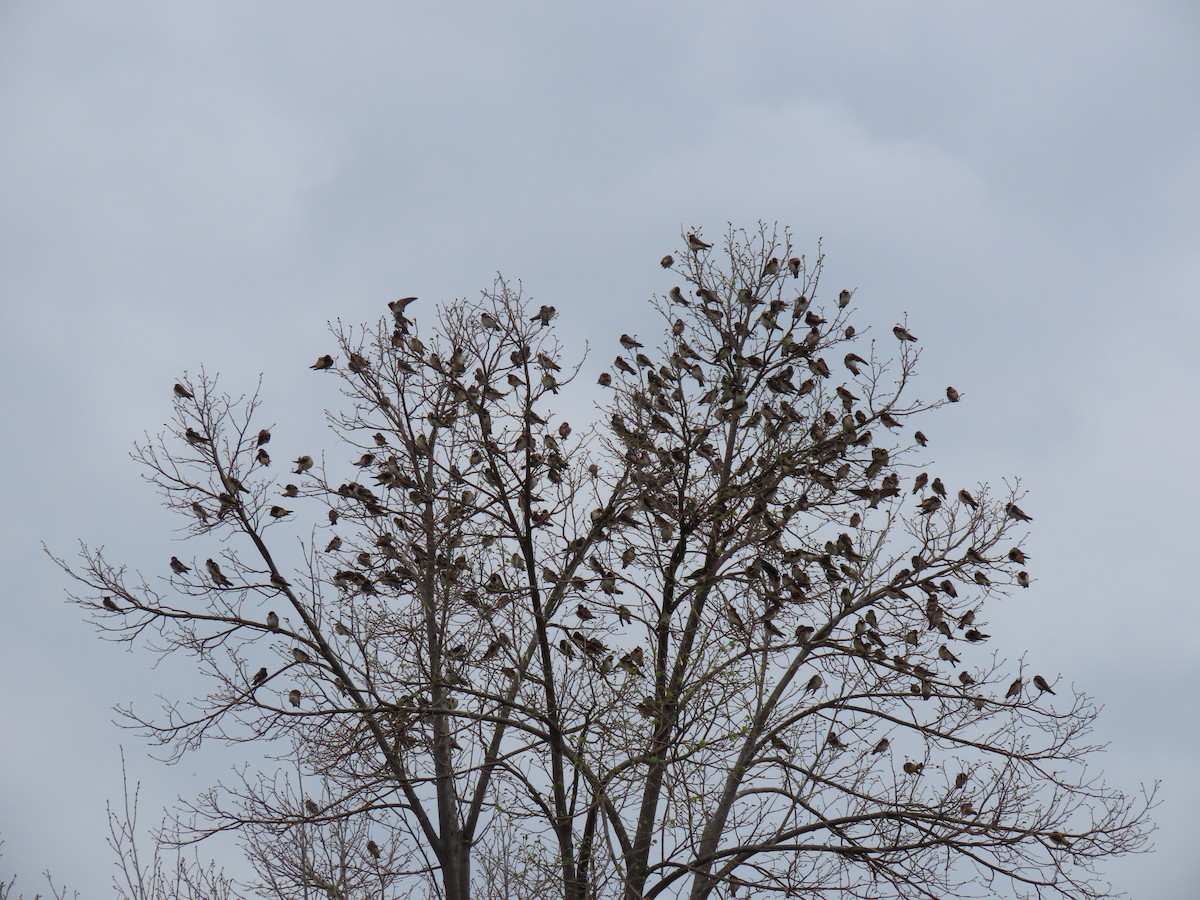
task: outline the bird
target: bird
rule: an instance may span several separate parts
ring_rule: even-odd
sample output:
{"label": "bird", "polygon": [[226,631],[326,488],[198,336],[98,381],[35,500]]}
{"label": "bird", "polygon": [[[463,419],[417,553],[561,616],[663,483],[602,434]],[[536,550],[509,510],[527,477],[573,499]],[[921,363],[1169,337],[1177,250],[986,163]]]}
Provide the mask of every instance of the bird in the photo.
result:
{"label": "bird", "polygon": [[310,369],[321,371],[332,369],[334,365],[334,356],[326,354],[317,358],[316,362],[310,366]]}
{"label": "bird", "polygon": [[206,560],[206,567],[213,581],[217,586],[224,587],[232,586],[232,582],[222,573],[218,564],[211,558]]}
{"label": "bird", "polygon": [[986,641],[991,636],[973,628],[965,631],[964,634],[965,639],[970,642],[975,643]]}
{"label": "bird", "polygon": [[343,542],[341,538],[335,535],[329,542],[326,547],[324,552],[335,552],[341,548]]}
{"label": "bird", "polygon": [[102,600],[102,606],[110,611],[116,612],[120,612],[120,607],[115,603],[111,597],[105,596]]}
{"label": "bird", "polygon": [[807,683],[805,689],[805,693],[811,693],[821,688],[823,684],[822,674],[818,673],[812,676]]}
{"label": "bird", "polygon": [[867,360],[855,353],[849,353],[844,358],[844,366],[848,369],[855,375],[860,374],[859,365],[863,365],[867,364]]}
{"label": "bird", "polygon": [[1028,571],[1020,571],[1017,575],[1017,584],[1023,588],[1028,588],[1030,585],[1030,577]]}
{"label": "bird", "polygon": [[579,604],[576,610],[576,614],[581,621],[587,621],[595,618],[594,614],[590,610],[590,609],[583,604]]}
{"label": "bird", "polygon": [[187,442],[193,445],[206,444],[210,443],[209,439],[205,437],[190,426],[185,429],[184,436]]}
{"label": "bird", "polygon": [[793,278],[798,279],[801,267],[801,260],[797,257],[793,257],[788,260],[788,268]]}
{"label": "bird", "polygon": [[298,486],[290,483],[285,485],[282,496],[286,498],[294,498],[298,497]]}
{"label": "bird", "polygon": [[1019,677],[1013,681],[1006,693],[1006,699],[1010,699],[1021,695],[1023,684],[1023,679]]}
{"label": "bird", "polygon": [[271,433],[268,429],[264,428],[258,432],[256,446],[260,447],[268,443],[271,439]]}
{"label": "bird", "polygon": [[255,687],[262,685],[266,680],[270,676],[266,667],[262,667],[257,671],[253,677],[252,682]]}
{"label": "bird", "polygon": [[674,257],[670,254],[666,254],[660,261],[661,268],[668,269],[672,267],[674,262]]}
{"label": "bird", "polygon": [[1047,837],[1054,843],[1060,846],[1069,847],[1070,843],[1066,837],[1060,832],[1055,831],[1047,833]]}
{"label": "bird", "polygon": [[494,316],[484,310],[480,315],[480,323],[486,328],[490,330],[498,330],[500,327],[500,323]]}
{"label": "bird", "polygon": [[402,318],[405,311],[409,305],[419,299],[414,296],[410,296],[387,302],[388,307],[396,318]]}
{"label": "bird", "polygon": [[177,574],[186,574],[191,570],[175,556],[172,556],[170,560],[170,567],[173,572]]}
{"label": "bird", "polygon": [[887,751],[890,745],[890,741],[886,736],[877,743],[871,752],[874,754],[881,754]]}
{"label": "bird", "polygon": [[905,773],[911,775],[919,775],[923,769],[924,764],[910,761],[906,761],[903,765],[902,768]]}
{"label": "bird", "polygon": [[836,733],[831,729],[828,734],[825,742],[830,746],[836,749],[841,749],[845,746]]}
{"label": "bird", "polygon": [[960,489],[957,495],[959,501],[967,505],[973,509],[978,509],[979,504],[971,494],[965,489]]}
{"label": "bird", "polygon": [[543,373],[541,380],[541,385],[544,390],[548,390],[556,394],[558,393],[558,384],[551,372],[547,371]]}
{"label": "bird", "polygon": [[1008,517],[1027,522],[1032,521],[1032,518],[1022,510],[1015,503],[1009,502],[1004,509]]}
{"label": "bird", "polygon": [[908,329],[900,325],[895,325],[892,330],[897,339],[903,342],[915,342],[918,340],[916,336],[911,333]]}
{"label": "bird", "polygon": [[976,571],[974,574],[973,579],[976,583],[987,588],[991,584],[990,580],[984,572],[980,571]]}
{"label": "bird", "polygon": [[1023,564],[1027,561],[1028,557],[1020,548],[1014,547],[1008,552],[1007,557],[1010,561],[1019,564]]}
{"label": "bird", "polygon": [[946,392],[947,400],[952,403],[960,402],[960,393],[953,387],[948,385]]}
{"label": "bird", "polygon": [[1041,675],[1035,675],[1033,679],[1033,684],[1041,693],[1050,693],[1053,695],[1056,693]]}
{"label": "bird", "polygon": [[927,438],[924,433],[919,430],[914,433],[914,438],[918,444],[923,447],[927,446]]}
{"label": "bird", "polygon": [[632,614],[626,605],[618,605],[617,610],[618,618],[621,624],[628,625],[632,623]]}
{"label": "bird", "polygon": [[953,665],[958,664],[960,660],[949,649],[947,645],[943,644],[939,648],[938,655],[939,659],[950,662]]}
{"label": "bird", "polygon": [[631,349],[642,348],[644,345],[632,337],[627,334],[622,334],[619,339],[622,346],[627,349]]}
{"label": "bird", "polygon": [[207,512],[199,502],[192,502],[191,507],[193,513],[199,518],[202,523],[206,523],[209,517]]}
{"label": "bird", "polygon": [[529,320],[532,322],[540,322],[541,327],[546,327],[555,316],[556,312],[555,307],[547,305],[542,305],[537,313]]}
{"label": "bird", "polygon": [[293,471],[293,474],[302,474],[312,468],[314,464],[313,458],[311,456],[303,455],[293,461],[296,467]]}
{"label": "bird", "polygon": [[935,477],[930,486],[932,491],[941,498],[946,498],[947,492],[943,482],[941,481],[940,477]]}
{"label": "bird", "polygon": [[940,497],[934,496],[924,498],[918,506],[922,515],[930,515],[942,507],[942,501]]}
{"label": "bird", "polygon": [[181,399],[194,399],[194,395],[192,391],[188,390],[185,386],[180,383],[176,383],[173,388],[173,392],[175,396]]}
{"label": "bird", "polygon": [[269,611],[267,615],[266,624],[269,631],[277,631],[280,625],[280,621],[277,613],[273,611]]}
{"label": "bird", "polygon": [[366,846],[368,853],[375,859],[379,859],[381,856],[380,848],[374,840],[368,840]]}
{"label": "bird", "polygon": [[837,299],[837,304],[840,309],[845,308],[850,302],[854,293],[846,289],[841,290]]}
{"label": "bird", "polygon": [[688,247],[694,251],[706,250],[711,248],[712,244],[705,242],[694,233],[689,233],[687,236]]}
{"label": "bird", "polygon": [[289,701],[292,706],[298,708],[301,704],[301,692],[297,689],[293,689],[289,691]]}
{"label": "bird", "polygon": [[305,807],[310,816],[316,816],[320,814],[320,807],[310,798],[306,798],[305,803]]}
{"label": "bird", "polygon": [[614,359],[614,365],[617,369],[627,373],[628,374],[637,375],[637,370],[633,366],[622,357],[619,356]]}
{"label": "bird", "polygon": [[361,468],[365,468],[371,465],[375,460],[375,454],[368,452],[364,454],[356,461],[352,465]]}
{"label": "bird", "polygon": [[912,493],[916,493],[923,489],[928,484],[929,480],[928,473],[923,472],[918,474],[914,480],[914,485]]}
{"label": "bird", "polygon": [[762,277],[768,277],[776,275],[780,270],[780,262],[778,258],[772,256],[764,266],[762,272]]}
{"label": "bird", "polygon": [[269,454],[265,449],[260,447],[257,451],[255,458],[260,465],[269,466],[271,462]]}
{"label": "bird", "polygon": [[298,647],[293,647],[291,652],[295,661],[299,663],[306,663],[311,662],[311,657],[302,649]]}
{"label": "bird", "polygon": [[602,372],[598,378],[597,383],[601,386],[610,386],[612,382],[612,377],[610,373],[606,372]]}
{"label": "bird", "polygon": [[272,505],[269,509],[269,515],[277,519],[285,517],[293,512],[279,505]]}

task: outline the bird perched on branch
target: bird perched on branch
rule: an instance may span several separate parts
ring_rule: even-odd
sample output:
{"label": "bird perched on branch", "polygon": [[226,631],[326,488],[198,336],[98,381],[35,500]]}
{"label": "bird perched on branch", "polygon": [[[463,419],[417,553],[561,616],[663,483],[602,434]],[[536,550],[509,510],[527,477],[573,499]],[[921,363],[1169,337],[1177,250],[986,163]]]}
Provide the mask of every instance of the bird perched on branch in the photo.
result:
{"label": "bird perched on branch", "polygon": [[669,269],[673,266],[674,260],[673,255],[668,254],[663,256],[660,262],[661,267],[665,269]]}
{"label": "bird perched on branch", "polygon": [[919,339],[902,325],[895,325],[892,330],[897,339],[903,342],[915,342]]}
{"label": "bird perched on branch", "polygon": [[694,251],[706,250],[711,248],[712,244],[705,242],[694,233],[689,233],[687,236],[688,247]]}
{"label": "bird perched on branch", "polygon": [[1042,693],[1050,693],[1054,696],[1055,692],[1041,675],[1034,675],[1033,682],[1034,686]]}
{"label": "bird perched on branch", "polygon": [[334,356],[326,354],[317,358],[316,362],[310,366],[310,369],[321,371],[332,369],[334,365]]}
{"label": "bird perched on branch", "polygon": [[542,305],[537,313],[529,320],[532,322],[540,322],[541,327],[546,327],[555,316],[556,312],[555,307],[547,305]]}
{"label": "bird perched on branch", "polygon": [[269,675],[268,671],[266,667],[262,667],[257,671],[253,677],[252,682],[255,687],[260,686],[268,679]]}
{"label": "bird perched on branch", "polygon": [[312,468],[314,464],[314,459],[310,456],[304,455],[293,461],[296,467],[293,471],[293,474],[302,474]]}
{"label": "bird perched on branch", "polygon": [[218,565],[212,558],[206,560],[206,567],[210,575],[212,580],[217,586],[224,587],[228,587],[232,586],[232,582],[223,574]]}
{"label": "bird perched on branch", "polygon": [[194,399],[194,394],[183,385],[180,383],[176,383],[173,388],[173,392],[175,396],[181,399]]}
{"label": "bird perched on branch", "polygon": [[267,615],[266,624],[268,629],[273,632],[278,630],[280,626],[280,621],[278,615],[273,611],[269,611]]}
{"label": "bird perched on branch", "polygon": [[170,567],[173,572],[177,574],[186,574],[191,571],[187,566],[180,561],[177,556],[172,556],[170,560]]}

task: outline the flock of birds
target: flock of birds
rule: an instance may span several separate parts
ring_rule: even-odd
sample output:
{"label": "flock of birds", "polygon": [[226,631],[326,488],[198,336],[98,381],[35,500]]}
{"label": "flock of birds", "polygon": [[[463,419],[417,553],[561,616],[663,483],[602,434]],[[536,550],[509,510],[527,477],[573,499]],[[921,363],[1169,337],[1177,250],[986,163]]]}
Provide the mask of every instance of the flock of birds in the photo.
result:
{"label": "flock of birds", "polygon": [[[641,646],[615,660],[604,643],[577,630],[565,629],[568,635],[557,644],[564,655],[575,657],[575,648],[593,661],[604,676],[618,668],[631,675],[640,674],[646,661]],[[941,479],[921,472],[915,479],[912,494],[927,492],[916,506],[922,515],[933,515],[948,501],[948,492]],[[625,351],[636,356],[636,368],[619,355],[614,366],[629,374],[637,374],[649,360],[637,353],[644,345],[633,336],[622,334],[618,342]],[[409,322],[404,313],[416,297],[406,297],[389,303],[400,335],[407,335]],[[236,586],[211,557],[204,562],[208,578],[216,588],[231,589]],[[784,263],[773,257],[764,267],[763,276],[777,275],[785,265],[794,278],[800,277],[801,260],[793,258]],[[246,489],[234,480],[220,496],[220,517],[238,506],[237,493]],[[266,428],[258,432],[254,458],[263,467],[272,463],[266,447],[272,436]],[[600,565],[596,570],[601,590],[609,596],[620,593],[615,574]],[[555,307],[543,304],[530,321],[547,327],[557,314]],[[543,388],[557,392],[552,372],[558,368],[550,359],[538,360],[545,373]],[[316,371],[333,371],[337,362],[330,353],[318,357],[310,368]],[[210,440],[190,426],[185,429],[184,439],[193,446],[208,445]],[[314,467],[313,457],[304,454],[296,459],[292,473],[302,475]],[[1020,698],[1026,683],[1020,676],[1010,684],[1004,699]],[[1032,519],[1014,503],[1005,505],[1006,516],[1026,523]],[[918,338],[899,323],[892,329],[897,341],[914,343]],[[937,658],[954,666],[961,661],[944,643],[938,649]],[[958,491],[956,500],[975,511],[980,504],[965,488]],[[597,617],[584,602],[575,606],[575,615],[582,624]],[[712,247],[693,233],[687,236],[688,248],[695,253]],[[867,361],[852,353],[846,356],[845,366],[855,375]],[[168,564],[175,575],[188,575],[192,570],[175,555]],[[273,677],[265,666],[254,674],[250,682],[255,689]],[[175,383],[173,393],[180,400],[195,400],[194,393],[182,383]],[[1031,684],[1041,693],[1056,693],[1042,675],[1034,675]],[[286,518],[294,511],[280,505],[270,505],[267,513],[274,519]],[[267,613],[265,628],[274,633],[280,629],[280,617],[272,610]],[[492,330],[502,327],[496,317],[485,311],[480,316],[481,324]],[[490,592],[509,592],[496,572],[486,586]],[[644,716],[653,716],[653,698],[647,697],[634,707]],[[819,672],[806,683],[805,693],[815,692],[825,685]],[[498,656],[504,641],[493,641],[482,656],[484,661]],[[298,665],[313,661],[307,652],[297,646],[291,652]],[[464,646],[448,648],[447,654],[450,659],[466,658],[470,650]],[[963,636],[972,643],[989,637],[976,629],[968,627]],[[618,605],[615,610],[622,624],[628,624],[633,616],[626,606]],[[348,368],[362,372],[368,362],[354,353]],[[1009,561],[1020,564],[1026,561],[1025,553],[1016,547],[1009,553]],[[364,589],[369,580],[347,577],[342,585]],[[732,625],[747,629],[731,606],[725,611]],[[374,454],[366,452],[356,465],[366,468],[377,462]],[[301,707],[302,697],[297,688],[287,694],[292,707]],[[801,641],[812,637],[814,628],[802,625],[796,636]],[[279,574],[272,574],[271,583],[283,591],[289,583]],[[954,387],[946,388],[946,401],[958,402],[962,396]],[[198,503],[191,506],[201,521],[208,521],[209,513]],[[337,552],[342,548],[341,538],[334,536],[325,552]],[[826,742],[835,749],[845,746],[832,730]],[[1029,573],[1020,570],[1016,581],[1021,587],[1029,587]],[[857,398],[843,387],[838,392],[847,406]],[[298,486],[289,483],[284,490],[284,497],[298,497]],[[991,586],[985,574],[978,570],[973,579],[982,586]],[[839,308],[849,304],[851,291],[842,291],[838,299]],[[906,762],[905,772],[918,775],[921,765]],[[873,753],[883,753],[889,745],[885,737],[874,748]],[[669,254],[660,261],[663,268],[670,268],[675,260]],[[965,687],[974,682],[962,671],[958,677]],[[103,605],[112,611],[119,607],[107,596]],[[966,614],[961,625],[972,625],[973,613]],[[923,434],[916,432],[916,441],[922,446],[927,442]],[[376,434],[376,444],[386,446],[386,439]],[[681,322],[673,328],[676,338],[682,332]],[[921,692],[928,695],[928,684],[923,680]],[[330,510],[331,524],[336,522],[337,512]],[[513,669],[505,667],[504,674],[517,675]],[[605,372],[600,383],[612,382]],[[880,498],[871,496],[872,506]]]}

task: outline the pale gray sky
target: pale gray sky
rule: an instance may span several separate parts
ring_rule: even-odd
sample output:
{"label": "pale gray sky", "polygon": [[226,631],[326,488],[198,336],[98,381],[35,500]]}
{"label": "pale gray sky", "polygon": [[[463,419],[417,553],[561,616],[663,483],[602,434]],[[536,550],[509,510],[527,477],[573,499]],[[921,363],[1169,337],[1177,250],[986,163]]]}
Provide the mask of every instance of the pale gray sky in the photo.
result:
{"label": "pale gray sky", "polygon": [[214,752],[170,770],[148,759],[142,742],[110,724],[115,701],[150,709],[161,686],[187,677],[98,641],[62,599],[64,578],[41,556],[40,541],[67,553],[80,537],[155,575],[178,546],[168,518],[126,455],[132,440],[166,422],[171,384],[184,369],[220,371],[229,390],[251,388],[262,371],[267,416],[298,435],[317,435],[330,390],[304,368],[329,346],[324,321],[374,319],[392,297],[415,293],[426,303],[473,295],[501,270],[559,309],[563,339],[605,351],[617,333],[655,327],[645,299],[665,287],[656,262],[692,224],[714,238],[730,223],[780,220],[810,252],[823,237],[833,284],[853,286],[868,321],[888,326],[905,313],[926,348],[920,385],[928,397],[955,383],[966,400],[941,416],[931,450],[941,472],[965,483],[1020,475],[1029,489],[1035,586],[992,612],[997,647],[1092,693],[1105,708],[1097,738],[1112,745],[1099,763],[1120,787],[1164,779],[1157,855],[1112,864],[1110,877],[1137,898],[1194,899],[1194,853],[1200,826],[1200,720],[1195,559],[1196,336],[1200,328],[1200,7],[1188,2],[692,3],[529,4],[2,3],[0,11],[0,297],[7,513],[0,524],[9,601],[0,644],[0,831],[6,841],[0,872],[20,871],[26,888],[47,867],[91,897],[104,893],[111,861],[104,846],[104,800],[119,795],[119,741],[153,804],[193,795],[237,758]]}

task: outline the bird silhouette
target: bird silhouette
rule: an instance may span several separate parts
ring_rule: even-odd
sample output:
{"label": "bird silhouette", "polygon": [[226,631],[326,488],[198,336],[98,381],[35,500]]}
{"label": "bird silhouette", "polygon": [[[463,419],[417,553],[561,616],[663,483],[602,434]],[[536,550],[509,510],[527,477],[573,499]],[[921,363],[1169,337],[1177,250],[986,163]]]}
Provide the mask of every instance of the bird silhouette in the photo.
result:
{"label": "bird silhouette", "polygon": [[181,399],[194,399],[194,394],[183,385],[180,383],[176,383],[173,388],[173,392],[175,396]]}
{"label": "bird silhouette", "polygon": [[269,611],[267,615],[266,624],[267,628],[271,631],[277,631],[280,626],[280,620],[275,611]]}
{"label": "bird silhouette", "polygon": [[317,358],[316,362],[310,366],[310,369],[321,371],[332,369],[334,365],[334,356],[326,354]]}
{"label": "bird silhouette", "polygon": [[209,444],[210,440],[198,432],[190,426],[185,429],[184,437],[188,443],[194,445]]}
{"label": "bird silhouette", "polygon": [[877,743],[871,752],[874,754],[881,754],[887,751],[890,745],[890,741],[886,736]]}
{"label": "bird silhouette", "polygon": [[253,677],[252,682],[255,687],[262,685],[270,676],[266,667],[262,667],[257,671]]}
{"label": "bird silhouette", "polygon": [[791,257],[788,262],[788,268],[793,278],[798,279],[801,267],[801,260],[797,257]]}
{"label": "bird silhouette", "polygon": [[906,328],[900,325],[895,325],[892,330],[897,339],[903,342],[915,342],[919,339]]}
{"label": "bird silhouette", "polygon": [[644,345],[628,334],[622,334],[619,339],[622,346],[626,349],[631,349],[642,348]]}
{"label": "bird silhouette", "polygon": [[965,489],[960,489],[957,495],[959,501],[974,509],[978,509],[979,504],[971,494]]}
{"label": "bird silhouette", "polygon": [[102,606],[109,611],[118,612],[120,611],[120,607],[115,603],[111,597],[105,596],[102,600]]}
{"label": "bird silhouette", "polygon": [[297,689],[293,689],[289,691],[289,701],[292,706],[298,708],[301,704],[301,692]]}
{"label": "bird silhouette", "polygon": [[272,505],[269,509],[269,515],[276,519],[279,519],[291,514],[292,511],[277,505]]}
{"label": "bird silhouette", "polygon": [[368,853],[375,859],[379,859],[381,856],[381,852],[379,847],[374,840],[368,840],[366,846]]}
{"label": "bird silhouette", "polygon": [[314,460],[311,456],[303,455],[293,461],[296,466],[292,474],[303,474],[312,468],[314,464]]}
{"label": "bird silhouette", "polygon": [[177,574],[186,574],[191,571],[188,567],[179,560],[177,556],[172,556],[170,560],[170,567],[173,572]]}
{"label": "bird silhouette", "polygon": [[308,663],[312,661],[310,656],[302,649],[298,647],[293,647],[291,651],[294,660],[298,663]]}
{"label": "bird silhouette", "polygon": [[268,453],[265,449],[260,447],[257,451],[255,458],[260,465],[269,466],[271,462],[271,459]]}
{"label": "bird silhouette", "polygon": [[705,242],[694,233],[689,233],[687,236],[688,247],[694,251],[706,250],[711,248],[712,244]]}
{"label": "bird silhouette", "polygon": [[674,260],[673,255],[668,254],[663,256],[660,262],[661,267],[665,269],[669,269],[673,266]]}
{"label": "bird silhouette", "polygon": [[1013,681],[1006,693],[1006,699],[1009,699],[1019,697],[1022,691],[1023,683],[1023,679],[1019,677]]}
{"label": "bird silhouette", "polygon": [[266,444],[271,440],[271,433],[268,429],[264,428],[258,432],[256,446],[261,447]]}
{"label": "bird silhouette", "polygon": [[953,387],[948,385],[946,392],[947,400],[952,403],[960,402],[960,393]]}

